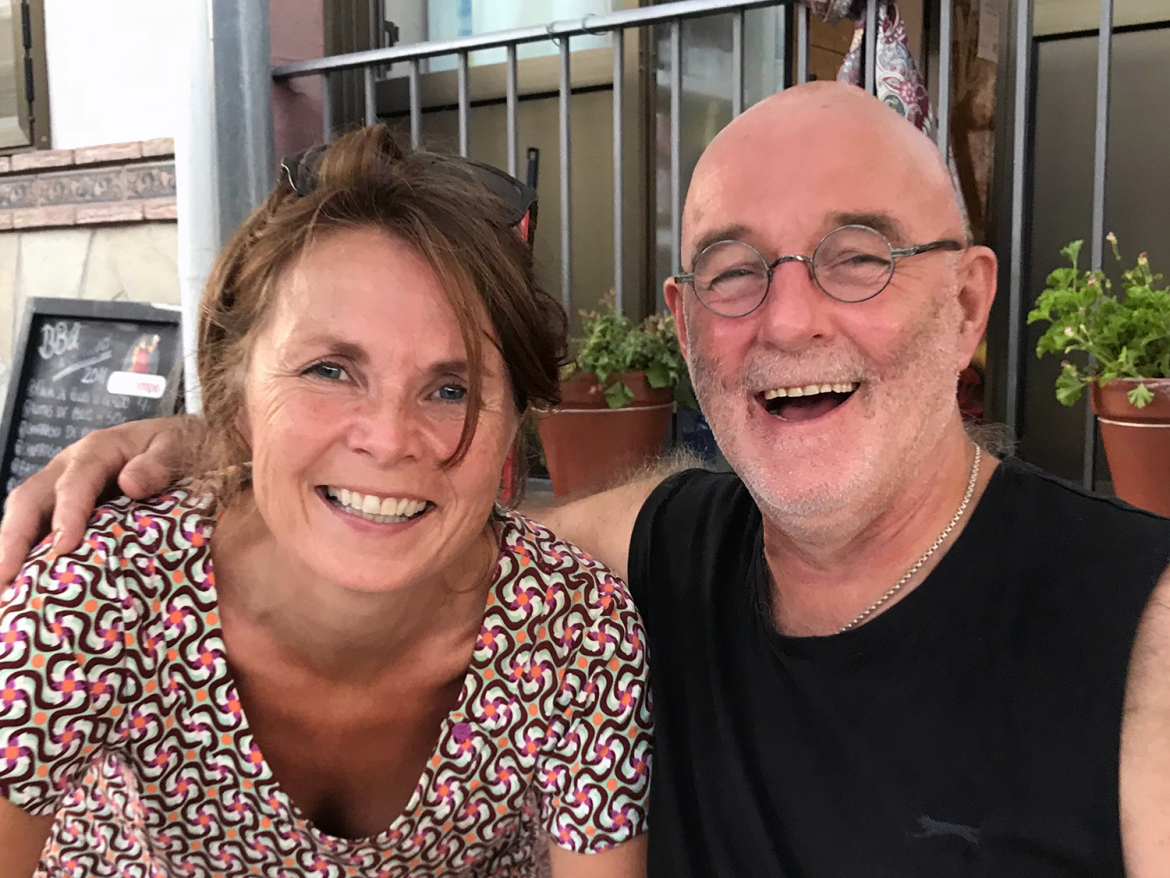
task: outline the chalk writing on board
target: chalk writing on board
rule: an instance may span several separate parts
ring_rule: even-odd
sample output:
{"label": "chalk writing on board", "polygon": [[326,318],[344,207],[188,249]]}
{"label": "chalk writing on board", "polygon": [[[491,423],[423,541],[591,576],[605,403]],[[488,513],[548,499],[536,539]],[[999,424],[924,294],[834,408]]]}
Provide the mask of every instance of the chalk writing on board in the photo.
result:
{"label": "chalk writing on board", "polygon": [[0,474],[5,494],[67,446],[97,429],[159,414],[160,400],[167,386],[166,374],[178,358],[179,328],[173,320],[124,321],[101,316],[76,318],[33,313],[21,372],[13,377],[22,383],[8,430],[5,472]]}

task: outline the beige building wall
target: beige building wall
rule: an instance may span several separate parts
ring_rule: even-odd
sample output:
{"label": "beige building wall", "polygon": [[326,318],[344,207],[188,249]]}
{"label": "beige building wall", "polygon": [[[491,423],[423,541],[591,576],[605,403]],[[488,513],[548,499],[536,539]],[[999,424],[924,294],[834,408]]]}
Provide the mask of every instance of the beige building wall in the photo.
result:
{"label": "beige building wall", "polygon": [[40,229],[0,232],[0,394],[6,389],[27,299],[43,297],[133,301],[178,304],[179,292],[177,269],[177,224],[173,222],[145,222],[119,225]]}

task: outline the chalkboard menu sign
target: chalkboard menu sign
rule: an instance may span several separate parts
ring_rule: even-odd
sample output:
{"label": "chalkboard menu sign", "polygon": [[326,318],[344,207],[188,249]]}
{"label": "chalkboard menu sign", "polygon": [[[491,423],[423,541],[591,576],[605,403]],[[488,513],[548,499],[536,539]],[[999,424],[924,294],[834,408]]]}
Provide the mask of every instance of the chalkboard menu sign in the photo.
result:
{"label": "chalkboard menu sign", "polygon": [[14,356],[2,422],[3,454],[0,460],[0,491],[4,497],[27,476],[41,469],[56,453],[93,430],[133,420],[171,414],[175,410],[182,360],[178,310],[142,303],[88,301],[72,299],[30,298]]}

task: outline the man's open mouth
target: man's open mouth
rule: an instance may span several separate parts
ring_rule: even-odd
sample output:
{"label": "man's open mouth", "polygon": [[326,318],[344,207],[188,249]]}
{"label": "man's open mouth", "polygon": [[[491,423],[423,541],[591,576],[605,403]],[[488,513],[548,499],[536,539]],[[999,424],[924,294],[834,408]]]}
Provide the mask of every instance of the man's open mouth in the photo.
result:
{"label": "man's open mouth", "polygon": [[807,421],[826,415],[850,398],[860,385],[856,382],[827,383],[788,387],[780,387],[761,392],[757,396],[765,410],[770,414],[786,421],[795,422]]}
{"label": "man's open mouth", "polygon": [[335,486],[324,485],[317,488],[318,492],[328,503],[345,512],[379,524],[406,522],[421,517],[436,505],[427,500],[370,494]]}

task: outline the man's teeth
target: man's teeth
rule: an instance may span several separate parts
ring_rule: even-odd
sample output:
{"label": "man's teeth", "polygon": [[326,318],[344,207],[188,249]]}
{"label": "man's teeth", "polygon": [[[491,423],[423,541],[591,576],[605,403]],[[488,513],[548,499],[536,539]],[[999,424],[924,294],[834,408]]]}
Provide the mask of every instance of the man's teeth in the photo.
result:
{"label": "man's teeth", "polygon": [[428,505],[427,501],[369,495],[347,489],[328,486],[325,491],[329,497],[348,512],[378,523],[386,523],[406,521],[416,516],[425,510]]}
{"label": "man's teeth", "polygon": [[769,390],[764,393],[765,400],[770,400],[782,397],[792,397],[811,396],[824,393],[852,393],[858,386],[858,382],[847,382],[849,383],[817,384],[784,388],[777,388]]}

